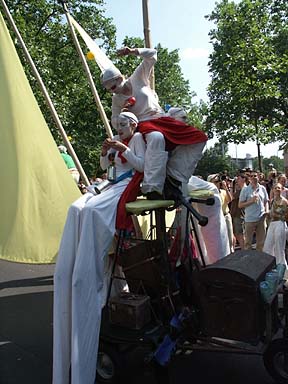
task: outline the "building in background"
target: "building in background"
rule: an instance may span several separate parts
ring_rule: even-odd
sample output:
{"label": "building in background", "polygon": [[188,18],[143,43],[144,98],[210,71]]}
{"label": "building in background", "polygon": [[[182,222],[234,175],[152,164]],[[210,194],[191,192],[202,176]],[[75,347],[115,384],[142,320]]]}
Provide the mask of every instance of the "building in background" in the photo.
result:
{"label": "building in background", "polygon": [[241,169],[248,168],[253,169],[253,159],[251,155],[252,154],[247,153],[246,154],[245,158],[232,158],[231,160],[235,165],[237,169]]}

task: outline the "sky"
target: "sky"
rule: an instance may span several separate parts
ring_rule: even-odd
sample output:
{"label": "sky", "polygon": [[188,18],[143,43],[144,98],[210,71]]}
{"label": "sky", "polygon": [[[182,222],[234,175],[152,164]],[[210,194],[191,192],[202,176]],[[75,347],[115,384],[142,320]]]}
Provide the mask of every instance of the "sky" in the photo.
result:
{"label": "sky", "polygon": [[[197,96],[191,100],[195,103],[201,99],[208,102],[207,92],[206,92],[210,79],[208,68],[209,53],[213,50],[209,40],[208,32],[213,28],[213,23],[205,19],[205,15],[209,15],[215,7],[215,0],[203,0],[199,1],[191,0],[179,0],[175,1],[163,0],[148,0],[149,10],[150,32],[152,46],[156,46],[159,42],[164,48],[171,50],[179,49],[180,65],[185,79],[189,80],[190,86],[192,91],[196,92]],[[123,39],[127,36],[144,38],[142,8],[142,0],[105,0],[106,16],[112,18],[117,29],[117,41],[118,47],[122,46]],[[241,145],[229,144],[229,155],[233,157],[245,158],[248,153],[253,157],[257,157],[257,150],[256,143],[250,142]],[[283,156],[283,152],[279,150],[279,143],[272,143],[274,144],[261,145],[261,153],[264,157],[277,156]],[[213,139],[208,141],[207,148],[212,147],[218,139]]]}

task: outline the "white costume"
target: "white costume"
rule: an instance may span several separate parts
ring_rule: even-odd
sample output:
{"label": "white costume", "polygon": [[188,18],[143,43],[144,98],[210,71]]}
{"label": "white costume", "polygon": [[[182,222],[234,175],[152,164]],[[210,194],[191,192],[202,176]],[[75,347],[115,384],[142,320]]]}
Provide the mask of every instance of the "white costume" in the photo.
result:
{"label": "white costume", "polygon": [[[194,143],[177,145],[173,150],[169,151],[169,156],[165,148],[166,142],[163,134],[158,131],[153,131],[145,134],[147,145],[145,160],[144,179],[142,185],[142,192],[145,194],[152,191],[156,191],[162,193],[165,180],[166,174],[181,182],[187,183],[202,156],[202,152],[207,140],[206,136],[201,132],[203,137]],[[157,51],[154,49],[142,48],[138,48],[139,55],[143,58],[142,62],[127,80],[127,82],[131,88],[131,95],[124,95],[118,92],[113,95],[112,102],[112,125],[114,126],[121,109],[125,106],[128,99],[134,97],[136,101],[133,105],[128,106],[129,110],[135,114],[141,122],[154,120],[165,116],[164,112],[158,102],[157,94],[150,87],[149,78],[153,67],[157,60]],[[185,126],[197,131],[200,137],[199,131],[195,127]],[[110,78],[108,72],[106,78]]]}
{"label": "white costume", "polygon": [[187,118],[187,114],[185,110],[181,107],[170,107],[167,113],[167,117],[168,116],[180,121],[186,122]]}
{"label": "white costume", "polygon": [[214,205],[208,205],[200,203],[193,203],[193,205],[200,214],[208,217],[208,224],[205,226],[199,226],[203,240],[201,243],[205,245],[202,248],[206,264],[211,264],[228,255],[230,252],[229,242],[225,220],[222,209],[222,204],[218,188],[214,184],[201,179],[193,175],[189,180],[187,187],[188,193],[198,190],[209,190],[214,192],[214,197],[215,201]]}
{"label": "white costume", "polygon": [[[272,219],[269,224],[263,248],[263,252],[269,253],[276,258],[276,264],[283,264],[286,266],[285,277],[287,280],[288,276],[288,267],[285,255],[286,237],[287,225],[285,221],[285,213],[287,209],[286,205],[281,203],[283,200],[286,201],[286,199],[280,196],[280,204],[274,200],[272,202],[271,211],[271,215]],[[277,218],[273,216],[275,210],[278,214]]]}
{"label": "white costume", "polygon": [[[105,264],[107,264],[107,255],[114,237],[117,206],[120,197],[132,177],[128,177],[123,180],[111,185],[108,189],[96,196],[91,193],[87,193],[74,202],[69,210],[59,250],[54,279],[54,338],[53,361],[53,384],[69,384],[69,371],[71,365],[71,384],[94,384],[96,369],[99,333],[101,318],[101,311],[106,298],[108,275],[105,280]],[[115,157],[116,173],[117,177],[131,170],[143,172],[144,166],[145,145],[141,133],[135,133],[130,140],[127,148],[121,155],[128,161],[123,163],[117,151]],[[109,164],[108,155],[111,151],[110,149],[105,157],[101,157],[100,162],[102,169],[106,169]]]}

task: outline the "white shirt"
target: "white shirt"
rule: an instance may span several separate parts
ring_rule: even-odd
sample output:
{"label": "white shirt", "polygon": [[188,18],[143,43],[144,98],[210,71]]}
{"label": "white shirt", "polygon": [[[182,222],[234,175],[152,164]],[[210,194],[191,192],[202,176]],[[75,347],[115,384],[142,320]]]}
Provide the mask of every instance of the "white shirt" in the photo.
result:
{"label": "white shirt", "polygon": [[127,80],[132,88],[131,95],[114,94],[112,98],[112,126],[116,128],[115,122],[125,103],[131,96],[135,97],[136,101],[134,105],[129,107],[129,110],[136,115],[139,121],[151,120],[165,115],[158,102],[158,97],[155,91],[150,88],[150,75],[153,67],[157,60],[157,51],[154,49],[142,48],[138,48],[139,54],[143,59],[141,63]]}

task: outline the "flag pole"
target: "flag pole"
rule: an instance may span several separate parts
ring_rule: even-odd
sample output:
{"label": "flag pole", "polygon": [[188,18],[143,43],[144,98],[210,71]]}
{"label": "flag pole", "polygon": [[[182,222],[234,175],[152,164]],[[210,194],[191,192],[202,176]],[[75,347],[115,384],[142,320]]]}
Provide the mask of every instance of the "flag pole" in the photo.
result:
{"label": "flag pole", "polygon": [[48,93],[46,88],[36,67],[28,51],[26,46],[16,25],[4,0],[0,0],[3,7],[4,11],[11,26],[15,33],[24,52],[25,56],[31,67],[33,73],[42,91],[49,108],[51,112],[55,122],[59,130],[63,140],[70,154],[73,159],[78,170],[85,185],[90,185],[90,183],[71,144],[65,131],[60,120],[56,110]]}
{"label": "flag pole", "polygon": [[97,108],[99,112],[105,128],[107,134],[109,138],[113,138],[113,134],[107,117],[103,107],[98,93],[95,85],[88,65],[85,57],[82,51],[79,41],[75,32],[75,30],[71,22],[68,9],[65,1],[61,1],[62,3],[65,14],[71,33],[73,40],[80,58],[84,69],[87,76],[90,87],[92,91]]}
{"label": "flag pole", "polygon": [[[148,48],[152,48],[151,38],[150,29],[149,10],[149,0],[142,0],[143,23],[144,31],[145,46]],[[153,67],[151,72],[150,79],[150,85],[152,89],[155,89],[155,84],[154,67]]]}

